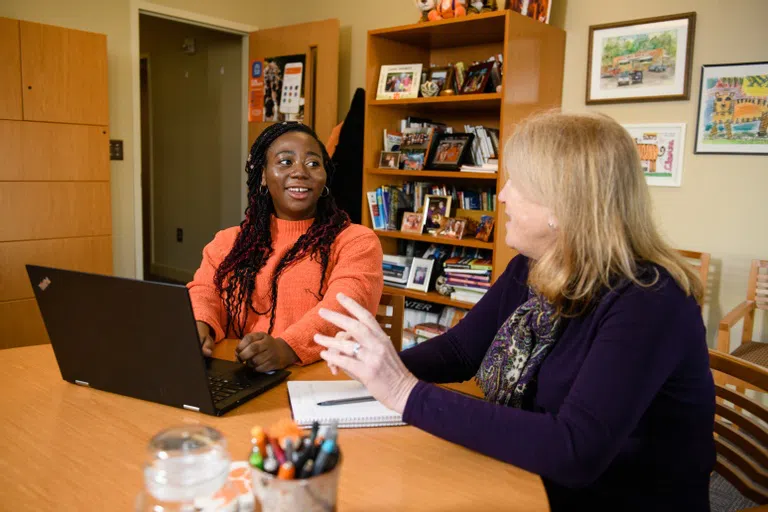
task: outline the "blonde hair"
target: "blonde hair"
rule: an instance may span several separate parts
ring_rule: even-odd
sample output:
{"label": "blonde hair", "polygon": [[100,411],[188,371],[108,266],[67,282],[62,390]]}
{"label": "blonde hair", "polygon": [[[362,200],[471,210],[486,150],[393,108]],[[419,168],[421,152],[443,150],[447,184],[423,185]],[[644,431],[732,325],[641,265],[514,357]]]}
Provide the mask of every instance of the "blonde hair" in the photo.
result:
{"label": "blonde hair", "polygon": [[703,294],[702,283],[690,265],[662,239],[652,219],[650,196],[634,141],[623,127],[607,116],[596,114],[567,114],[551,112],[534,116],[518,126],[505,147],[504,164],[508,179],[527,197],[551,209],[558,221],[556,242],[538,260],[531,263],[529,285],[551,302],[561,313],[576,314],[588,307],[603,289],[616,283],[616,279],[625,278],[640,286],[653,286],[658,280],[658,273],[643,276],[639,265],[650,262],[666,269],[684,292],[700,301]]}

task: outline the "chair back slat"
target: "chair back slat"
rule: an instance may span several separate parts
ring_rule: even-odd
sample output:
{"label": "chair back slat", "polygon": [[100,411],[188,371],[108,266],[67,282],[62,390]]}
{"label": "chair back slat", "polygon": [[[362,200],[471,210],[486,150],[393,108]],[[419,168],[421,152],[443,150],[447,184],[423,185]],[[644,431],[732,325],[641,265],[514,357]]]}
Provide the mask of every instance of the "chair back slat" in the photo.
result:
{"label": "chair back slat", "polygon": [[764,422],[768,423],[768,408],[761,403],[745,395],[745,394],[734,391],[724,386],[718,384],[715,387],[716,396],[728,401],[754,415]]}
{"label": "chair back slat", "polygon": [[[743,387],[737,385],[736,391],[717,383],[715,387],[716,396],[715,411],[716,415],[713,432],[717,454],[716,471],[738,489],[743,495],[760,504],[768,504],[768,452],[765,448],[768,444],[768,429],[764,426],[768,421],[768,409],[757,400],[747,397]],[[750,389],[764,393],[768,388],[768,369],[715,350],[709,350],[711,370],[724,375],[716,375],[716,381],[723,377],[732,382],[736,379],[746,385]]]}
{"label": "chair back slat", "polygon": [[739,430],[733,427],[721,419],[716,419],[714,426],[714,431],[717,435],[726,440],[744,452],[751,453],[754,457],[755,461],[762,467],[768,467],[768,451],[759,444],[751,437],[743,433]]}
{"label": "chair back slat", "polygon": [[750,286],[748,290],[748,295],[753,292],[752,286],[754,286],[754,299],[757,309],[768,310],[768,260],[754,260],[752,266],[752,271],[749,276],[755,280],[750,279]]}
{"label": "chair back slat", "polygon": [[726,459],[718,454],[715,465],[715,471],[726,479],[730,483],[744,496],[754,502],[760,504],[768,503],[768,491],[752,481],[740,470]]}
{"label": "chair back slat", "polygon": [[678,249],[678,253],[689,261],[692,266],[698,273],[705,290],[708,288],[708,276],[711,257],[710,253]]}
{"label": "chair back slat", "polygon": [[402,350],[403,319],[404,317],[404,297],[395,295],[383,294],[380,300],[377,311],[376,318],[382,329],[390,338],[396,350],[398,351]]}

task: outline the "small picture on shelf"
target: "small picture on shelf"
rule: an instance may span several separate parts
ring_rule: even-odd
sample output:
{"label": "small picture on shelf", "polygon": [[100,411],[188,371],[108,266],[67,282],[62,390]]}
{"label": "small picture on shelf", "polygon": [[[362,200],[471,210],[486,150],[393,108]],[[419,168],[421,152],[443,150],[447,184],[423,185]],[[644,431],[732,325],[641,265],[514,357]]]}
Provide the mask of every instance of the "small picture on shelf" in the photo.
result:
{"label": "small picture on shelf", "polygon": [[408,282],[406,286],[408,288],[424,292],[428,292],[433,267],[435,259],[414,258],[410,270]]}
{"label": "small picture on shelf", "polygon": [[400,152],[392,152],[382,151],[380,157],[379,168],[383,168],[398,169],[400,161]]}
{"label": "small picture on shelf", "polygon": [[492,235],[495,222],[493,216],[483,215],[480,219],[475,238],[486,242],[490,241]]}
{"label": "small picture on shelf", "polygon": [[426,195],[424,205],[424,224],[427,230],[434,234],[444,226],[444,219],[449,217],[452,197],[450,196]]}
{"label": "small picture on shelf", "polygon": [[403,149],[401,152],[401,163],[404,170],[420,170],[424,169],[426,153],[426,150],[422,149]]}
{"label": "small picture on shelf", "polygon": [[444,223],[444,227],[438,233],[439,236],[444,236],[449,238],[460,239],[463,237],[467,223],[466,219],[446,218]]}
{"label": "small picture on shelf", "polygon": [[471,147],[474,134],[468,133],[455,133],[451,134],[440,134],[437,138],[431,160],[428,165],[429,169],[444,170],[452,170],[457,171],[466,160],[466,157]]}
{"label": "small picture on shelf", "polygon": [[448,95],[457,94],[453,87],[454,79],[453,70],[453,66],[445,66],[443,67],[433,67],[429,69],[428,76],[428,80],[438,85],[440,95]]}
{"label": "small picture on shelf", "polygon": [[388,99],[413,98],[418,97],[419,88],[421,79],[422,68],[422,64],[412,64],[408,65],[383,65],[381,68],[376,98],[377,100]]}
{"label": "small picture on shelf", "polygon": [[401,228],[401,232],[408,233],[417,234],[421,234],[423,229],[424,219],[423,213],[413,212],[404,212]]}
{"label": "small picture on shelf", "polygon": [[454,74],[457,94],[462,89],[463,83],[465,79],[465,73],[466,69],[464,63],[460,61],[454,65]]}
{"label": "small picture on shelf", "polygon": [[468,70],[461,90],[461,94],[476,94],[485,92],[493,67],[493,62],[484,62],[471,66]]}

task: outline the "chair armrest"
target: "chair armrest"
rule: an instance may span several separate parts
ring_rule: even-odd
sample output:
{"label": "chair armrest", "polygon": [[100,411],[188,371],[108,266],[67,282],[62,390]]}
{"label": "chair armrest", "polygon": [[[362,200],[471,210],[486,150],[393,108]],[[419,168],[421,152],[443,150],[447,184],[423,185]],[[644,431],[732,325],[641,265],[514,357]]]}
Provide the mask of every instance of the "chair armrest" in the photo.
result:
{"label": "chair armrest", "polygon": [[719,324],[719,330],[729,330],[746,315],[755,309],[755,301],[744,301],[723,317]]}

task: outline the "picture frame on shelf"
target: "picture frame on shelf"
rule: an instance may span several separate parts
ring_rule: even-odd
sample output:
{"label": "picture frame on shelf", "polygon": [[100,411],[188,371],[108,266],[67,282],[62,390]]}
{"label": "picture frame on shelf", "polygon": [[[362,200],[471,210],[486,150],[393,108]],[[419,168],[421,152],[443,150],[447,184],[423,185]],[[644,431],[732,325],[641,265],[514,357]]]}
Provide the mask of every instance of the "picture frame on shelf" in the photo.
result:
{"label": "picture frame on shelf", "polygon": [[424,217],[423,213],[417,212],[405,212],[403,216],[401,227],[401,233],[422,234],[424,223]]}
{"label": "picture frame on shelf", "polygon": [[422,73],[422,64],[405,64],[403,65],[382,65],[381,67],[376,98],[378,100],[386,100],[406,98],[417,98],[419,93]]}
{"label": "picture frame on shelf", "polygon": [[768,116],[765,92],[766,85],[765,78],[768,74],[768,61],[743,63],[707,65],[702,65],[694,154],[768,155],[768,135],[765,124]]}
{"label": "picture frame on shelf", "polygon": [[448,238],[459,239],[459,240],[463,238],[467,223],[467,219],[450,218],[446,218],[442,229],[438,232],[438,236],[443,236]]}
{"label": "picture frame on shelf", "polygon": [[479,94],[485,92],[492,72],[493,62],[482,62],[472,66],[467,70],[465,79],[461,89],[461,94]]}
{"label": "picture frame on shelf", "polygon": [[491,241],[492,236],[495,223],[494,217],[489,215],[484,215],[480,217],[480,219],[475,236],[476,239],[487,242]]}
{"label": "picture frame on shelf", "polygon": [[429,169],[457,171],[460,170],[461,165],[465,163],[468,155],[471,149],[474,137],[474,133],[440,133],[436,138],[434,142],[434,149],[431,151],[430,160],[427,165]]}
{"label": "picture frame on shelf", "polygon": [[439,88],[439,95],[443,96],[456,94],[456,90],[454,88],[454,71],[453,66],[434,66],[436,67],[429,67],[427,80],[437,84]]}
{"label": "picture frame on shelf", "polygon": [[429,289],[432,272],[435,260],[434,259],[414,257],[411,266],[407,283],[406,288],[420,291],[426,293]]}
{"label": "picture frame on shelf", "polygon": [[382,151],[380,157],[379,168],[394,169],[399,169],[400,160],[401,154],[399,151]]}
{"label": "picture frame on shelf", "polygon": [[444,223],[444,219],[450,216],[452,196],[430,195],[426,195],[424,199],[424,206],[423,210],[424,218],[424,227],[433,234],[443,227]]}
{"label": "picture frame on shelf", "polygon": [[423,170],[425,166],[426,154],[426,150],[418,148],[403,148],[401,151],[401,156],[400,163],[402,168],[406,170]]}
{"label": "picture frame on shelf", "polygon": [[523,15],[534,19],[545,24],[549,24],[552,5],[553,0],[508,0],[508,8]]}
{"label": "picture frame on shelf", "polygon": [[590,26],[589,30],[587,70],[586,104],[626,103],[652,101],[689,100],[690,94],[690,83],[695,30],[696,12],[685,13]]}
{"label": "picture frame on shelf", "polygon": [[654,124],[627,124],[623,125],[633,138],[637,147],[646,181],[649,186],[662,186],[677,187],[681,186],[685,137],[685,123],[658,123]]}

